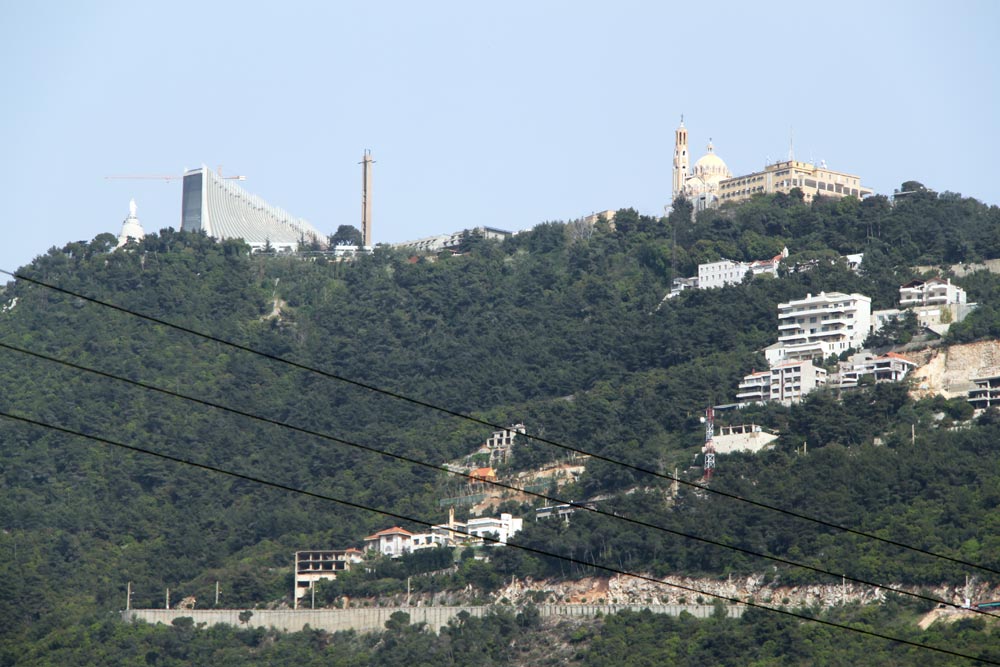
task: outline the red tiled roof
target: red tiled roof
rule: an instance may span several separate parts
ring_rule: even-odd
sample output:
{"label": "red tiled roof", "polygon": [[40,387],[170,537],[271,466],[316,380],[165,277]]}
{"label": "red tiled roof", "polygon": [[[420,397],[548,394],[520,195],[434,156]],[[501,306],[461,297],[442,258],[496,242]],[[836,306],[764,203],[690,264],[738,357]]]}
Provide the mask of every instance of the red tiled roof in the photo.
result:
{"label": "red tiled roof", "polygon": [[885,358],[890,358],[899,360],[910,364],[917,365],[916,363],[910,360],[904,356],[898,353],[892,352],[888,352],[881,356]]}
{"label": "red tiled roof", "polygon": [[383,536],[396,535],[412,536],[412,533],[397,526],[389,529],[383,530],[363,539],[366,541],[378,539]]}

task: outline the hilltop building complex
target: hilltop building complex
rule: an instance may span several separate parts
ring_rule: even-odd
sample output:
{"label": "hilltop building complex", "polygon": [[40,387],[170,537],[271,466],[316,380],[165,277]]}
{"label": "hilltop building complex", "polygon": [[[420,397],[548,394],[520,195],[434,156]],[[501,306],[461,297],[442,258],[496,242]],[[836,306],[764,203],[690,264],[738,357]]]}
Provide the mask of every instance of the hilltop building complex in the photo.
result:
{"label": "hilltop building complex", "polygon": [[862,198],[872,194],[872,190],[861,185],[859,176],[831,170],[822,162],[818,165],[797,160],[790,154],[788,159],[765,166],[763,170],[734,177],[726,164],[715,152],[711,139],[707,146],[707,152],[690,167],[690,155],[687,130],[682,117],[680,125],[675,132],[675,148],[673,162],[672,199],[682,196],[691,201],[696,212],[727,202],[746,201],[756,194],[789,193],[796,188],[802,192],[807,203],[817,196],[841,197],[850,196]]}

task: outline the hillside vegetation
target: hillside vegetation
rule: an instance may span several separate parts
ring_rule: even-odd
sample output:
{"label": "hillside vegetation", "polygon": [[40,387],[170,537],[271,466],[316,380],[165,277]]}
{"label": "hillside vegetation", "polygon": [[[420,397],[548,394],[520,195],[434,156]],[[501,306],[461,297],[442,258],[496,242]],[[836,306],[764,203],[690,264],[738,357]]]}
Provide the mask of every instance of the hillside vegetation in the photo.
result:
{"label": "hillside vegetation", "polygon": [[[891,308],[916,264],[955,264],[1000,256],[1000,210],[950,192],[939,195],[908,184],[915,193],[891,206],[884,197],[816,201],[778,195],[692,217],[682,200],[668,219],[618,211],[613,224],[545,223],[498,244],[469,234],[462,255],[420,259],[382,247],[350,264],[249,255],[244,244],[164,230],[127,251],[112,251],[110,235],[54,249],[21,270],[23,275],[307,366],[499,424],[525,423],[530,433],[647,468],[689,475],[703,436],[699,418],[707,405],[729,402],[742,375],[766,365],[759,350],[777,339],[776,303],[827,290],[870,294],[874,308]],[[220,581],[224,607],[263,605],[290,598],[292,553],[297,549],[360,546],[362,538],[399,520],[102,445],[90,440],[3,419],[0,434],[0,664],[106,664],[92,654],[48,662],[76,637],[123,652],[135,646],[134,664],[182,664],[169,644],[186,630],[121,629],[103,619],[124,606],[127,581],[134,582],[133,606],[161,606],[168,587],[174,600],[193,594],[203,607]],[[820,392],[792,408],[771,405],[724,414],[723,420],[757,422],[782,433],[777,449],[759,456],[721,456],[713,487],[999,570],[1000,471],[994,462],[1000,419],[991,412],[961,431],[945,427],[969,415],[962,401],[910,400],[905,386],[886,384],[844,393]],[[491,429],[19,280],[7,285],[0,321],[0,342],[437,465],[464,455],[487,438]],[[449,483],[441,473],[2,349],[0,411],[434,523],[446,518],[438,503]],[[872,581],[920,585],[963,580],[969,569],[689,489],[672,499],[667,480],[593,460],[579,483],[558,493],[566,499],[598,499],[603,510]],[[786,583],[816,582],[822,575],[579,512],[569,524],[528,521],[516,540],[536,548],[628,570],[715,577],[763,572]],[[770,258],[785,246],[792,252],[787,265],[816,261],[812,269],[664,299],[673,277],[695,274],[698,261]],[[464,560],[446,582],[414,579],[415,586],[467,585],[486,591],[512,576],[569,577],[590,573],[561,561],[507,549],[488,563]],[[1000,336],[1000,279],[976,272],[958,280],[982,306],[948,335],[956,342]],[[345,578],[337,595],[400,591],[407,571],[390,576]],[[517,448],[511,466],[524,470],[566,455],[562,450],[531,442]],[[577,639],[580,664],[605,664],[595,656],[616,654],[607,639],[584,633]],[[262,637],[220,630],[216,647],[239,654]],[[300,657],[315,637],[294,639],[295,651],[271,655],[273,664],[314,664]],[[776,621],[751,616],[739,632],[770,634]],[[852,272],[838,256],[864,251],[861,273]],[[675,624],[688,621],[631,618],[614,623]],[[360,656],[374,650],[353,640]]]}

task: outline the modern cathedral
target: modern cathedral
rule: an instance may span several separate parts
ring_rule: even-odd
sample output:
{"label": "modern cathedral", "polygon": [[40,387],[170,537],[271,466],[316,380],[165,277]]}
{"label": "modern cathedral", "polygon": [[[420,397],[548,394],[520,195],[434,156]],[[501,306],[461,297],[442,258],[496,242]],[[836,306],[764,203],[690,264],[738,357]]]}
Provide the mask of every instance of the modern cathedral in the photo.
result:
{"label": "modern cathedral", "polygon": [[817,196],[839,197],[852,196],[860,199],[872,194],[872,190],[861,186],[860,176],[829,170],[822,161],[819,166],[806,162],[798,161],[790,154],[789,159],[765,166],[764,170],[741,176],[733,177],[725,162],[715,153],[713,144],[709,141],[706,154],[699,158],[691,169],[687,130],[682,117],[680,125],[675,132],[675,149],[673,161],[672,199],[682,196],[691,202],[696,212],[731,201],[736,202],[750,199],[753,195],[780,192],[787,194],[794,188],[801,190],[807,203]]}

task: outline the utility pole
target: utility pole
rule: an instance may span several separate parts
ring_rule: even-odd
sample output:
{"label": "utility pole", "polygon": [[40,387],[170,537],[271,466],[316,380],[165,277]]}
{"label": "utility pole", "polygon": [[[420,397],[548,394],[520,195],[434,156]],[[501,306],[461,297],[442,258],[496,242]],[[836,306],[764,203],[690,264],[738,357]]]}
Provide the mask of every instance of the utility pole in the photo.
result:
{"label": "utility pole", "polygon": [[215,591],[215,606],[217,607],[219,603],[220,589],[220,585],[219,581],[216,582]]}
{"label": "utility pole", "polygon": [[131,598],[132,592],[131,581],[127,581],[127,591],[126,610],[131,610]]}
{"label": "utility pole", "polygon": [[169,588],[166,588],[165,599],[165,609],[169,610],[170,608],[170,593]]}

